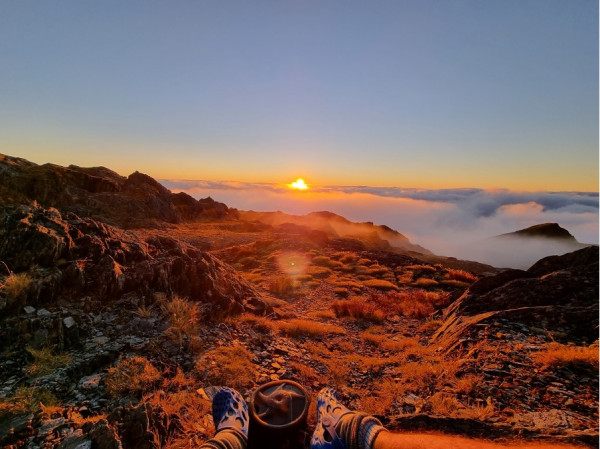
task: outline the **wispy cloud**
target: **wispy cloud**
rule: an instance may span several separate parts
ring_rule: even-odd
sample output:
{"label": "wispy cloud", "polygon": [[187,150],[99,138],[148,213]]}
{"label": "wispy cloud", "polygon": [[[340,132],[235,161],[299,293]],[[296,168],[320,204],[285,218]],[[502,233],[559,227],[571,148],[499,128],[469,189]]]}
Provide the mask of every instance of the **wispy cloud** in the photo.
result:
{"label": "wispy cloud", "polygon": [[478,240],[545,222],[556,222],[571,232],[582,243],[598,243],[598,226],[599,198],[597,192],[519,192],[507,190],[487,190],[470,188],[429,190],[386,187],[352,186],[315,186],[308,192],[292,192],[283,185],[231,182],[162,180],[163,184],[174,191],[184,191],[197,198],[209,196],[239,209],[268,211],[278,210],[299,215],[320,210],[328,210],[344,216],[353,221],[372,221],[378,224],[385,224],[404,234],[414,242],[440,254],[462,257],[472,255]]}

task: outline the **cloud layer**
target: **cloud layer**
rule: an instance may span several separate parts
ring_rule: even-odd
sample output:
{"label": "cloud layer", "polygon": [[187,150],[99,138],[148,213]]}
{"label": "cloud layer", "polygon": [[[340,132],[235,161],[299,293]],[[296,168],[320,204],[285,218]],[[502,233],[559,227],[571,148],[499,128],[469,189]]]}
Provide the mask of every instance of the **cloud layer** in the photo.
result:
{"label": "cloud layer", "polygon": [[476,255],[477,242],[486,238],[546,222],[556,222],[571,232],[580,242],[598,244],[598,221],[599,203],[598,192],[518,192],[506,190],[452,189],[431,190],[359,186],[320,186],[304,192],[291,191],[284,185],[230,182],[161,180],[164,185],[174,191],[184,191],[197,198],[209,196],[232,207],[245,210],[271,211],[276,210],[296,214],[304,214],[315,211],[326,210],[342,215],[353,221],[371,221],[377,224],[385,224],[404,234],[412,241],[440,254],[462,258]]}

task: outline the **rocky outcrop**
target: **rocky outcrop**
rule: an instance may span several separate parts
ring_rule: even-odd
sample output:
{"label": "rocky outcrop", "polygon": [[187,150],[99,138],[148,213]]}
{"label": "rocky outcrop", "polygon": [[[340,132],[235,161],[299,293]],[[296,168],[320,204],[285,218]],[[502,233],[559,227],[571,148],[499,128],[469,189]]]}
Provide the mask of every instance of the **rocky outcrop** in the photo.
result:
{"label": "rocky outcrop", "polygon": [[349,238],[361,241],[370,249],[381,250],[393,250],[403,253],[423,254],[428,255],[432,254],[429,250],[411,242],[406,236],[384,225],[375,225],[371,222],[360,223],[352,222],[341,216],[327,211],[315,212],[305,215],[292,215],[281,212],[266,212],[244,211],[239,214],[245,220],[259,222],[273,226],[296,230],[303,229],[318,231],[321,235],[330,239],[343,238]]}
{"label": "rocky outcrop", "polygon": [[32,280],[27,287],[27,294],[16,299],[3,289],[0,294],[0,314],[9,315],[25,306],[49,307],[60,297],[78,298],[87,294],[105,301],[113,301],[128,293],[150,298],[157,292],[163,292],[167,297],[182,296],[203,304],[209,314],[222,316],[247,310],[264,314],[269,308],[255,289],[237,275],[233,269],[216,258],[168,237],[154,237],[144,241],[134,234],[88,218],[82,218],[72,213],[62,215],[57,209],[44,207],[34,203],[28,206],[6,207],[0,211],[0,259],[14,272],[26,271]]}
{"label": "rocky outcrop", "polygon": [[84,168],[72,165],[65,167],[52,164],[37,165],[23,159],[0,154],[0,204],[28,204],[34,200],[46,207],[54,207],[63,212],[73,212],[80,216],[87,216],[126,228],[159,225],[164,222],[175,223],[186,221],[211,220],[236,217],[237,212],[209,198],[197,200],[184,193],[174,194],[148,175],[136,172],[126,178],[104,167]]}
{"label": "rocky outcrop", "polygon": [[567,341],[583,341],[591,342],[597,339],[598,327],[598,247],[588,247],[581,250],[561,256],[553,256],[542,259],[528,270],[510,270],[493,277],[481,279],[470,287],[462,296],[447,308],[444,314],[444,323],[431,340],[452,348],[473,326],[501,318],[549,331],[555,331]]}
{"label": "rocky outcrop", "polygon": [[503,234],[495,238],[516,237],[527,237],[542,238],[568,240],[576,243],[575,237],[567,230],[563,228],[557,223],[545,223],[536,225],[510,233]]}

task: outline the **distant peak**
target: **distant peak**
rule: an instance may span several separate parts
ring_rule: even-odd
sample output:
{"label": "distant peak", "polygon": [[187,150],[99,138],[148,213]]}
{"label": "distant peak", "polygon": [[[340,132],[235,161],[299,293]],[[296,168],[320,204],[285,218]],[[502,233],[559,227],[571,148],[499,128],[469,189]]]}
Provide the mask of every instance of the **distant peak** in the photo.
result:
{"label": "distant peak", "polygon": [[539,237],[557,239],[566,239],[575,241],[575,237],[567,230],[563,228],[557,223],[543,223],[513,232],[500,235],[499,237],[513,236],[520,237]]}

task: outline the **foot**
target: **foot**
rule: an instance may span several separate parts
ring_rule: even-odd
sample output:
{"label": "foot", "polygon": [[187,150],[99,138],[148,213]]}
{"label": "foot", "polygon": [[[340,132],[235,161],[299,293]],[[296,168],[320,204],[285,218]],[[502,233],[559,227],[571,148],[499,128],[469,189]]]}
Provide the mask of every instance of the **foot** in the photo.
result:
{"label": "foot", "polygon": [[311,449],[346,449],[345,442],[336,434],[335,427],[342,417],[352,412],[339,402],[338,394],[332,388],[324,388],[319,393],[317,397],[317,424],[311,440]]}
{"label": "foot", "polygon": [[217,432],[228,428],[240,431],[247,439],[248,435],[249,418],[247,405],[240,393],[233,389],[226,387],[222,387],[216,394],[213,399],[212,410],[215,427]]}

